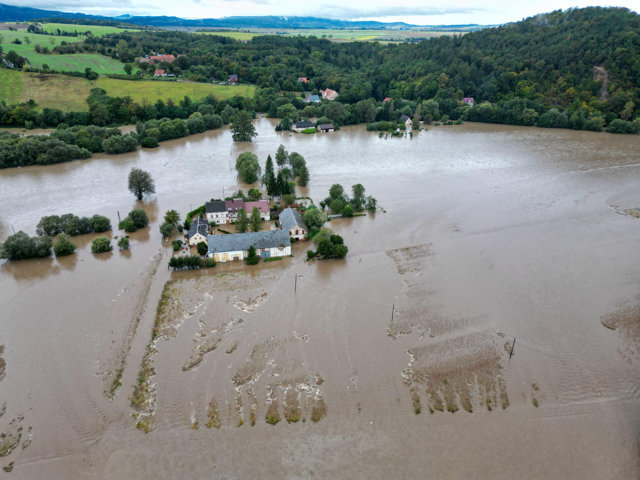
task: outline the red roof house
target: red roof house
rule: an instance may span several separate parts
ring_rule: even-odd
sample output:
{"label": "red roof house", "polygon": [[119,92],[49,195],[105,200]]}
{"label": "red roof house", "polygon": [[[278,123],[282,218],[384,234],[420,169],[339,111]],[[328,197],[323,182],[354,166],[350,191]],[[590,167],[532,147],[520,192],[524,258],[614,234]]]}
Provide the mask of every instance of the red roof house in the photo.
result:
{"label": "red roof house", "polygon": [[158,77],[159,76],[166,76],[166,70],[164,69],[155,69],[154,74],[154,76]]}

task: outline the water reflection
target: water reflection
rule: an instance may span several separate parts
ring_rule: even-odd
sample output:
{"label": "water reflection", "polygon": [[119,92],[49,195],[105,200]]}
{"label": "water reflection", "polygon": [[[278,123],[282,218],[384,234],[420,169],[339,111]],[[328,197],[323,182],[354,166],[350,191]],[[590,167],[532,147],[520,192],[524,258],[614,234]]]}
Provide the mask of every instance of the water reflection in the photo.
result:
{"label": "water reflection", "polygon": [[78,262],[78,255],[79,254],[75,253],[70,255],[61,257],[56,257],[58,263],[63,269],[71,271],[75,269]]}
{"label": "water reflection", "polygon": [[113,256],[113,251],[108,251],[110,252],[106,252],[97,254],[93,254],[93,257],[96,259],[101,261],[105,261],[110,260]]}
{"label": "water reflection", "polygon": [[50,275],[56,275],[60,273],[61,269],[60,265],[56,264],[52,257],[47,258],[18,260],[12,261],[4,261],[0,266],[0,271],[8,274],[18,281],[27,281],[45,278]]}

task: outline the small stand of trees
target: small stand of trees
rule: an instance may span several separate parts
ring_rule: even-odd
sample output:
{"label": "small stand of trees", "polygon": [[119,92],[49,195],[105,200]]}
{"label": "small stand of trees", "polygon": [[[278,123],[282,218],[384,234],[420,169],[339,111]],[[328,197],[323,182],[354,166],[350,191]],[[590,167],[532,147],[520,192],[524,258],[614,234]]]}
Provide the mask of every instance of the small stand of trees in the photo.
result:
{"label": "small stand of trees", "polygon": [[333,233],[333,231],[327,228],[323,228],[313,237],[313,241],[317,248],[316,252],[310,250],[306,253],[308,259],[318,256],[323,259],[338,258],[344,258],[348,252],[348,247],[345,245],[342,237]]}
{"label": "small stand of trees", "polygon": [[64,233],[61,233],[57,235],[53,248],[56,257],[60,257],[70,255],[74,253],[76,249],[76,245],[71,242],[70,236]]}
{"label": "small stand of trees", "polygon": [[334,184],[330,187],[329,196],[319,203],[322,209],[329,207],[332,214],[341,214],[346,217],[353,216],[354,212],[360,212],[365,209],[371,212],[375,212],[377,208],[377,201],[374,197],[365,195],[365,187],[360,184],[352,185],[352,198],[345,194],[344,189],[340,184]]}
{"label": "small stand of trees", "polygon": [[102,233],[111,230],[111,224],[109,218],[99,215],[94,215],[90,218],[86,217],[79,217],[72,214],[42,216],[36,228],[36,233],[41,236],[54,236],[63,233],[72,236],[80,235],[90,233]]}
{"label": "small stand of trees", "polygon": [[162,235],[163,239],[168,237],[172,234],[173,230],[177,228],[179,232],[183,230],[182,225],[180,225],[180,217],[179,213],[175,210],[169,210],[165,212],[164,221],[159,228]]}
{"label": "small stand of trees", "polygon": [[248,254],[246,260],[246,264],[249,265],[254,265],[258,263],[260,258],[257,254],[255,247],[251,245],[248,250]]}
{"label": "small stand of trees", "polygon": [[138,229],[144,228],[149,224],[149,219],[145,211],[141,209],[135,209],[128,213],[130,214],[121,221],[119,225],[119,229],[123,230],[128,233],[134,232]]}
{"label": "small stand of trees", "polygon": [[8,237],[4,243],[0,247],[0,258],[15,260],[46,257],[51,255],[52,239],[46,236],[29,237],[24,231],[21,231]]}

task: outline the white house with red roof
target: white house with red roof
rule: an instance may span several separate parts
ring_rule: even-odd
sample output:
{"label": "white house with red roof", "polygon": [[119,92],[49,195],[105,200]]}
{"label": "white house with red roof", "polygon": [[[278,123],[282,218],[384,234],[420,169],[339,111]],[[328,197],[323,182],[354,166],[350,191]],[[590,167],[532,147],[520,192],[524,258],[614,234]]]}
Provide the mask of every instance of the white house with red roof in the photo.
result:
{"label": "white house with red roof", "polygon": [[319,92],[322,96],[323,99],[331,101],[335,100],[339,95],[336,91],[329,88],[325,89],[327,90],[319,90]]}

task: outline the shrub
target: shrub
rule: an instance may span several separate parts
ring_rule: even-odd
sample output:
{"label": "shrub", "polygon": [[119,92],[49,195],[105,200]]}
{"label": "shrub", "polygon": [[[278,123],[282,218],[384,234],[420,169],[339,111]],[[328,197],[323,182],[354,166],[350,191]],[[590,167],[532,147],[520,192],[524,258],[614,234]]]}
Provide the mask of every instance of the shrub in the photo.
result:
{"label": "shrub", "polygon": [[143,148],[154,148],[158,147],[159,143],[157,138],[155,137],[150,136],[146,136],[141,139],[140,144]]}
{"label": "shrub", "polygon": [[92,231],[98,233],[102,233],[106,231],[111,230],[111,224],[109,218],[97,214],[92,216],[90,220],[90,224]]}
{"label": "shrub", "polygon": [[70,236],[63,233],[57,234],[56,240],[53,246],[54,254],[58,257],[70,255],[74,253],[77,247],[70,240]]}
{"label": "shrub", "polygon": [[173,251],[179,251],[183,244],[184,243],[180,240],[174,240],[172,243]]}
{"label": "shrub", "polygon": [[352,206],[351,205],[347,205],[343,208],[342,213],[342,215],[345,217],[353,217],[354,210]]}
{"label": "shrub", "polygon": [[130,248],[130,244],[129,237],[125,236],[122,236],[118,241],[118,247],[122,250],[127,250]]}
{"label": "shrub", "polygon": [[607,126],[606,131],[610,133],[627,134],[631,133],[635,133],[635,127],[633,122],[623,120],[619,119],[615,119]]}
{"label": "shrub", "polygon": [[141,209],[135,209],[129,212],[128,216],[134,223],[137,228],[143,228],[147,226],[149,222],[149,219],[145,211]]}
{"label": "shrub", "polygon": [[215,266],[215,261],[212,259],[203,259],[199,256],[195,255],[190,255],[188,256],[184,256],[172,257],[169,262],[169,267],[176,269],[198,269],[203,267],[208,268]]}
{"label": "shrub", "polygon": [[161,224],[159,228],[160,232],[161,233],[163,238],[165,238],[169,237],[172,233],[174,229],[174,224],[172,224],[168,222],[165,222]]}
{"label": "shrub", "polygon": [[312,250],[308,250],[307,253],[307,259],[309,260],[313,258],[315,256],[315,252]]}
{"label": "shrub", "polygon": [[96,254],[108,252],[112,250],[112,246],[110,240],[104,236],[100,236],[93,239],[91,249],[92,253]]}
{"label": "shrub", "polygon": [[205,256],[208,252],[208,244],[205,242],[201,242],[197,244],[197,250],[198,252],[201,256]]}
{"label": "shrub", "polygon": [[212,258],[205,258],[203,262],[203,267],[206,268],[210,268],[215,267],[216,263],[214,259]]}
{"label": "shrub", "polygon": [[134,222],[133,221],[130,217],[126,217],[125,219],[121,221],[119,225],[119,229],[123,230],[128,233],[131,233],[136,231],[137,229]]}
{"label": "shrub", "polygon": [[133,136],[127,135],[121,136],[119,135],[110,137],[102,141],[102,147],[105,153],[112,154],[119,154],[133,151],[137,150],[138,142]]}

